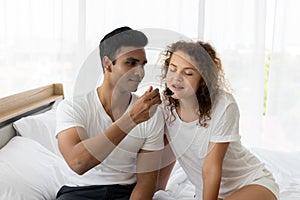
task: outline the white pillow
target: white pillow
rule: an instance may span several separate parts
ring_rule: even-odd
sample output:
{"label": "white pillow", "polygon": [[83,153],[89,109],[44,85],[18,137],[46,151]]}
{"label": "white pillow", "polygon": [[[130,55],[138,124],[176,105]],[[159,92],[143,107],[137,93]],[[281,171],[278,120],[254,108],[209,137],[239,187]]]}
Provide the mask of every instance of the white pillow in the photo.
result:
{"label": "white pillow", "polygon": [[69,169],[65,163],[61,158],[49,151],[38,143],[30,139],[18,136],[14,136],[0,151],[0,199],[25,200],[25,199],[38,200],[46,200],[55,199],[57,191],[59,190],[62,185],[66,183],[65,178]]}
{"label": "white pillow", "polygon": [[48,111],[43,113],[22,118],[13,123],[13,126],[16,130],[18,134],[24,137],[26,137],[36,141],[45,147],[49,150],[57,155],[61,156],[60,152],[59,151],[57,143],[57,139],[55,138],[56,120],[56,107]]}

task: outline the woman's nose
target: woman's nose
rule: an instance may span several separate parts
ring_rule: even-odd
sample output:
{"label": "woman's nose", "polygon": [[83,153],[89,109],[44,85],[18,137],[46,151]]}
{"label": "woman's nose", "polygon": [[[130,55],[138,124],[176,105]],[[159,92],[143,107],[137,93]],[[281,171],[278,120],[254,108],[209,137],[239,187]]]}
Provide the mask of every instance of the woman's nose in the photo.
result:
{"label": "woman's nose", "polygon": [[176,72],[174,76],[174,79],[177,81],[183,81],[183,77],[181,73],[182,72]]}

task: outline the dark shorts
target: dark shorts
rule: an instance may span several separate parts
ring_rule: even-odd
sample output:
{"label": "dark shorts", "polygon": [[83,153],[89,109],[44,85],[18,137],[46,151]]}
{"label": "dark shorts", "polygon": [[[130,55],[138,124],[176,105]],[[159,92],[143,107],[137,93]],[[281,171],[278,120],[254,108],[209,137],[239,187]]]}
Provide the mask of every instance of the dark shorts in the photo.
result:
{"label": "dark shorts", "polygon": [[56,195],[57,200],[129,200],[131,194],[135,186],[135,184],[131,184],[133,185],[102,185],[82,186],[78,186],[74,187],[64,186],[58,191],[57,196]]}

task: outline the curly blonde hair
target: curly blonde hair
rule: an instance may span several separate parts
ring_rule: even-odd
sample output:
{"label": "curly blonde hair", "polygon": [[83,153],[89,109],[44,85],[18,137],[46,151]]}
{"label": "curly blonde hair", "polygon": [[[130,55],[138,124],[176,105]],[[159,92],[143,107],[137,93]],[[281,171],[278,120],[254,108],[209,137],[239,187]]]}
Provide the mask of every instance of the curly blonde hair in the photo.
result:
{"label": "curly blonde hair", "polygon": [[[196,96],[198,101],[199,107],[198,113],[199,117],[199,125],[204,127],[208,127],[208,122],[211,118],[211,111],[216,97],[218,93],[219,89],[226,89],[226,85],[224,76],[224,72],[222,66],[221,61],[213,47],[209,43],[201,42],[203,41],[194,42],[178,41],[178,42],[171,44],[163,54],[164,58],[163,60],[162,79],[164,83],[166,78],[171,58],[173,54],[177,51],[183,52],[189,56],[196,64],[201,76],[199,87],[196,92]],[[165,101],[165,108],[171,110],[171,118],[169,115],[169,122],[171,123],[175,120],[175,116],[173,112],[179,105],[179,101],[171,97],[172,92],[165,84],[165,88],[163,92],[163,97]]]}

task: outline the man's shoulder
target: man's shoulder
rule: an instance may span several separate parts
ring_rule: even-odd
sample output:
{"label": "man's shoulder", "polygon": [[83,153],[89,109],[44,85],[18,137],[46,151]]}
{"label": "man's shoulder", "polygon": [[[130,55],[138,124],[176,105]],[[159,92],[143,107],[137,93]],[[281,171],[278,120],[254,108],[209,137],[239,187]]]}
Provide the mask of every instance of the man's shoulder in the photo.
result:
{"label": "man's shoulder", "polygon": [[88,108],[91,104],[95,97],[94,98],[95,92],[93,91],[90,92],[79,96],[75,96],[62,100],[58,106],[58,109],[71,109],[73,110],[84,109]]}
{"label": "man's shoulder", "polygon": [[80,103],[92,101],[95,101],[95,97],[97,94],[98,93],[94,90],[91,90],[90,92],[80,95],[76,96],[75,95],[72,99],[74,103]]}

